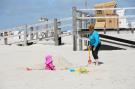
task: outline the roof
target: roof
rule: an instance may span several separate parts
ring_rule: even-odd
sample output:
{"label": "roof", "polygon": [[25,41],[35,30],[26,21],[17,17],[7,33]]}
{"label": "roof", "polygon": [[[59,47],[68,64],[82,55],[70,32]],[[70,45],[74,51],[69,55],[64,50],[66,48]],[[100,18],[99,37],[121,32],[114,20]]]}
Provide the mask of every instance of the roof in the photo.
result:
{"label": "roof", "polygon": [[110,1],[112,2],[108,2],[97,4],[96,3],[95,8],[101,7],[105,7],[114,6],[115,7],[116,6],[116,2],[114,1]]}

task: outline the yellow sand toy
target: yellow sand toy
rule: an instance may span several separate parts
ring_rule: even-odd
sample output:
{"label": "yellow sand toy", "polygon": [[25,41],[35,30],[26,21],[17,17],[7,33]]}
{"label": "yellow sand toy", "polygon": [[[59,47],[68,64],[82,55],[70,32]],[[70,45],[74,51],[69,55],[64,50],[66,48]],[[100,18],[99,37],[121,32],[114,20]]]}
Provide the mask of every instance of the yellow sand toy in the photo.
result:
{"label": "yellow sand toy", "polygon": [[88,67],[82,67],[78,68],[69,68],[69,71],[72,72],[84,73],[88,73],[89,72]]}

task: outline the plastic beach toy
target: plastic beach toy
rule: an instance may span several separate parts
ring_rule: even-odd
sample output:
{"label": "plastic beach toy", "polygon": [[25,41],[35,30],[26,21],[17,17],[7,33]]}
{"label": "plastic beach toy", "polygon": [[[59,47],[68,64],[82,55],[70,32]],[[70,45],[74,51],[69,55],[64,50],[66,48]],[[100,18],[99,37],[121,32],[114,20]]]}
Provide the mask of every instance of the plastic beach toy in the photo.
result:
{"label": "plastic beach toy", "polygon": [[87,67],[81,67],[80,69],[80,73],[88,73],[89,71]]}
{"label": "plastic beach toy", "polygon": [[89,71],[87,67],[82,67],[78,68],[69,68],[69,71],[72,72],[84,73],[88,73]]}
{"label": "plastic beach toy", "polygon": [[75,72],[76,70],[73,68],[69,68],[70,73],[71,72]]}
{"label": "plastic beach toy", "polygon": [[78,67],[77,72],[82,73],[88,73],[89,71],[87,67],[82,67],[80,68],[79,69]]}
{"label": "plastic beach toy", "polygon": [[31,71],[33,69],[29,67],[26,67],[27,72],[28,71]]}

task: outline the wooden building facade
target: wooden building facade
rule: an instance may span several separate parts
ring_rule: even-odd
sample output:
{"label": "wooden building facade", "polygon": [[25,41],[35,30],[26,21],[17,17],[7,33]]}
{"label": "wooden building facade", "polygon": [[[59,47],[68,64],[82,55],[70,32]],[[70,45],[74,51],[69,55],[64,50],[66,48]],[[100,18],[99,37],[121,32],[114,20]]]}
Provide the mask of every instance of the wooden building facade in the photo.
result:
{"label": "wooden building facade", "polygon": [[[98,28],[100,29],[101,28],[111,29],[115,29],[118,28],[118,18],[96,18],[95,28],[99,29]],[[119,16],[117,15],[115,10],[96,10],[95,12],[95,16],[98,17],[104,17],[107,16],[105,17],[110,16],[112,17]],[[109,8],[116,8],[116,4],[117,5],[115,1],[111,1],[111,2],[102,3],[98,4],[96,4],[94,8],[96,9]]]}

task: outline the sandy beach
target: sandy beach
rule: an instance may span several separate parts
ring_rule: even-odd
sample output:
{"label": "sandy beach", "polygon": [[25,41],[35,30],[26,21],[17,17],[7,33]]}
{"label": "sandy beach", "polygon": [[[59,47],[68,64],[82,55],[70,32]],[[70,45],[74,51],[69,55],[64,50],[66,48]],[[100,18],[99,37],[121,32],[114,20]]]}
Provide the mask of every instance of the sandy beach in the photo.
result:
{"label": "sandy beach", "polygon": [[[54,46],[53,41],[47,41],[49,42],[44,41],[38,42],[38,44],[22,47],[24,46],[10,45],[9,46],[1,45],[0,48],[0,89],[135,89],[135,84],[134,86],[135,80],[135,51],[134,49],[122,50],[101,50],[99,53],[99,59],[102,64],[98,66],[96,66],[93,64],[88,66],[89,70],[89,72],[85,74],[83,74],[76,72],[71,72],[68,70],[63,70],[57,69],[58,64],[54,64],[56,65],[56,71],[38,70],[39,69],[43,67],[43,66],[45,54],[49,53],[53,56],[55,56],[54,61],[55,62],[56,62],[55,58],[57,59],[59,58],[65,62],[69,62],[70,63],[74,66],[83,66],[87,65],[88,56],[88,52],[86,51],[73,51],[72,44],[72,39],[71,35],[66,37],[62,38],[62,43],[63,41],[64,45],[58,46]],[[26,71],[26,67],[38,68],[37,69],[37,70]],[[59,64],[60,65],[64,67],[65,67],[65,65]],[[60,63],[62,62],[58,62],[56,63]]]}

